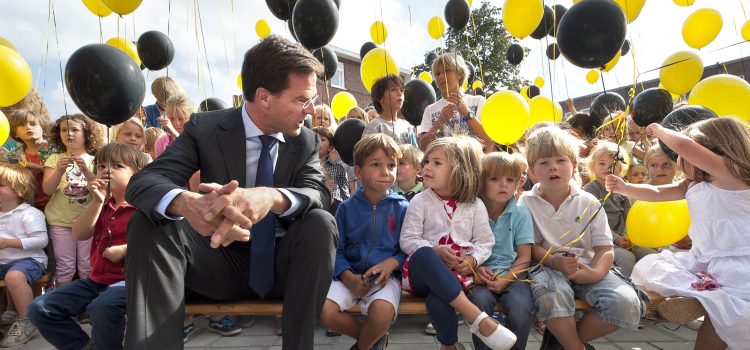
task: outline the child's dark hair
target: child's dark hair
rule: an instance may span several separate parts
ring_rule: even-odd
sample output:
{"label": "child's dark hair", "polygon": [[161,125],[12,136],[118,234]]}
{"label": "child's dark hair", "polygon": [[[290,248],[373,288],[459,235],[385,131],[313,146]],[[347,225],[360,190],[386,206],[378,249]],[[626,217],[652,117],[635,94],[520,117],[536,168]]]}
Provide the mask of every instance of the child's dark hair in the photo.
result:
{"label": "child's dark hair", "polygon": [[78,122],[82,124],[84,133],[84,147],[88,153],[101,147],[103,143],[103,132],[101,124],[97,123],[91,119],[82,114],[74,114],[72,115],[65,115],[56,120],[50,131],[50,137],[48,141],[51,148],[58,150],[65,150],[65,146],[62,141],[60,134],[61,124],[68,121]]}
{"label": "child's dark hair", "polygon": [[7,165],[0,163],[0,185],[8,186],[15,194],[25,202],[32,205],[34,202],[36,191],[36,180],[30,171],[13,166]]}
{"label": "child's dark hair", "polygon": [[329,145],[333,146],[332,141],[333,143],[333,133],[329,128],[322,126],[316,126],[318,127],[313,127],[312,130],[318,134],[321,138],[325,137],[328,141]]}
{"label": "child's dark hair", "polygon": [[596,136],[596,129],[601,125],[601,121],[597,118],[585,113],[577,113],[568,119],[567,122],[572,129],[579,130],[583,131],[583,135],[578,135],[579,137],[587,139],[594,139]]}
{"label": "child's dark hair", "polygon": [[378,150],[383,150],[386,155],[396,160],[402,156],[402,154],[397,143],[389,135],[378,133],[364,136],[356,145],[355,144],[353,155],[355,165],[360,167],[364,166],[365,159],[374,153]]}
{"label": "child's dark hair", "polygon": [[397,75],[393,74],[389,74],[377,80],[373,85],[371,91],[371,96],[374,108],[378,113],[382,113],[383,107],[380,101],[385,95],[388,91],[391,83],[397,86],[398,88],[403,90],[405,84],[403,78]]}
{"label": "child's dark hair", "polygon": [[121,163],[132,169],[134,173],[140,171],[149,162],[144,152],[134,146],[128,144],[114,143],[110,143],[98,150],[94,160],[95,166],[98,164],[111,163]]}
{"label": "child's dark hair", "polygon": [[41,116],[31,110],[27,109],[17,109],[7,116],[8,118],[10,129],[10,137],[11,137],[18,142],[22,142],[21,138],[16,134],[16,129],[20,126],[24,125],[34,119],[41,127],[43,131],[43,137],[46,138],[48,129],[49,121],[46,116]]}

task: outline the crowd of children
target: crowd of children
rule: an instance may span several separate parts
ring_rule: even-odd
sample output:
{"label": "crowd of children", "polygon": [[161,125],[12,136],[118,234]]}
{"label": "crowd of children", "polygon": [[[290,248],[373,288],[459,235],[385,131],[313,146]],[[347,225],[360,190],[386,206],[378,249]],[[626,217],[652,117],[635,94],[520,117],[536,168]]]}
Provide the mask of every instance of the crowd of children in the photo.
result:
{"label": "crowd of children", "polygon": [[[421,126],[413,127],[402,116],[404,81],[397,75],[384,76],[372,86],[373,109],[353,108],[346,117],[367,123],[362,137],[353,150],[353,166],[340,159],[334,139],[336,120],[326,104],[316,107],[309,124],[320,138],[319,159],[331,193],[339,236],[332,283],[319,320],[329,335],[345,334],[356,339],[351,349],[385,349],[403,291],[425,298],[430,327],[443,349],[463,349],[458,340],[458,325],[465,319],[476,349],[524,349],[536,319],[547,327],[543,341],[546,348],[592,349],[591,341],[622,328],[636,330],[646,312],[647,290],[669,298],[658,307],[661,317],[683,324],[705,315],[695,348],[742,348],[748,333],[750,224],[750,135],[746,125],[730,117],[696,123],[680,133],[655,125],[616,127],[620,115],[616,113],[603,120],[578,112],[561,125],[534,125],[519,142],[500,153],[480,126],[484,98],[460,91],[468,71],[462,57],[447,53],[436,58],[431,69],[442,98],[426,108]],[[127,256],[126,225],[135,209],[122,197],[130,177],[163,152],[179,136],[194,107],[173,79],[158,79],[151,85],[158,102],[145,108],[144,118],[133,117],[112,129],[113,142],[105,145],[103,126],[80,114],[62,116],[50,124],[44,108],[19,108],[9,114],[11,136],[18,145],[4,156],[0,171],[0,243],[0,276],[7,285],[0,324],[12,324],[0,347],[25,344],[37,331],[56,348],[121,348],[125,322],[124,260]],[[626,219],[634,200],[660,201],[687,198],[692,222],[688,236],[671,246],[657,249],[635,246],[628,238]],[[210,330],[232,336],[241,330],[236,321],[224,315],[210,315]],[[49,269],[54,277],[45,294],[34,300],[31,285]],[[83,331],[75,318],[84,313],[93,327],[90,336]],[[585,300],[592,309],[576,318],[575,299]],[[346,311],[357,304],[365,317],[362,323]],[[193,316],[185,317],[185,341],[193,333]],[[661,151],[663,143],[679,155],[677,163]],[[498,303],[504,307],[501,316],[494,312]]]}

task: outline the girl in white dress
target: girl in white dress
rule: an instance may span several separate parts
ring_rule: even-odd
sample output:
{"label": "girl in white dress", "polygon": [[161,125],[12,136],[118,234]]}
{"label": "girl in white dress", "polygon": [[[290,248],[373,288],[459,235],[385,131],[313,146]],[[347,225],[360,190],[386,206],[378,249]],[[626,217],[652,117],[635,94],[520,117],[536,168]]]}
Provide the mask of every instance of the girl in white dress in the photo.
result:
{"label": "girl in white dress", "polygon": [[706,315],[698,333],[694,349],[747,349],[750,330],[750,133],[745,125],[736,119],[729,117],[712,119],[693,124],[680,133],[662,127],[658,124],[649,124],[647,131],[679,154],[678,164],[685,173],[685,179],[677,183],[659,186],[628,184],[618,177],[609,175],[606,180],[607,190],[640,200],[653,201],[666,201],[686,198],[692,220],[688,235],[694,243],[688,252],[673,253],[669,251],[647,256],[637,263],[631,278],[639,286],[669,298],[659,305],[659,314],[671,322],[685,323]]}

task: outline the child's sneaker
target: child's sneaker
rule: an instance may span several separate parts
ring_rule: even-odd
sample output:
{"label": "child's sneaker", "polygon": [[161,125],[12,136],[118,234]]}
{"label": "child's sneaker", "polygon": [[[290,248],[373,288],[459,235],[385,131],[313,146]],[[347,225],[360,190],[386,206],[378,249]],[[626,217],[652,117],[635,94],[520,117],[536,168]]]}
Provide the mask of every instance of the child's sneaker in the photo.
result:
{"label": "child's sneaker", "polygon": [[17,318],[18,317],[16,312],[14,311],[4,311],[0,317],[0,326],[2,326],[11,325],[16,322]]}
{"label": "child's sneaker", "polygon": [[223,336],[233,336],[239,334],[242,330],[230,317],[226,315],[217,321],[209,320],[209,331],[212,332],[217,333]]}
{"label": "child's sneaker", "polygon": [[26,318],[19,318],[10,328],[8,332],[4,338],[0,342],[0,347],[6,348],[20,345],[24,344],[30,340],[36,333],[36,329],[32,323]]}
{"label": "child's sneaker", "polygon": [[661,302],[657,307],[657,309],[659,316],[670,322],[677,324],[683,324],[688,323],[706,315],[706,311],[697,299],[690,297],[672,297]]}
{"label": "child's sneaker", "polygon": [[256,322],[256,319],[254,315],[239,315],[234,318],[235,323],[241,328],[249,328],[253,326]]}
{"label": "child's sneaker", "polygon": [[194,325],[195,324],[191,323],[189,324],[184,326],[183,329],[183,343],[185,343],[194,335],[195,331]]}

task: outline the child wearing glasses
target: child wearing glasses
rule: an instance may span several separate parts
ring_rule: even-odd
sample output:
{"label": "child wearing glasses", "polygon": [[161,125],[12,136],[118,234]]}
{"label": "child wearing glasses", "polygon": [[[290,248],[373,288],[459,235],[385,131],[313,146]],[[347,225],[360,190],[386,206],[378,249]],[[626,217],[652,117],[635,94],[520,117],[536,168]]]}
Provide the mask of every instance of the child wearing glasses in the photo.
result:
{"label": "child wearing glasses", "polygon": [[[82,212],[73,225],[72,234],[78,240],[94,239],[90,249],[91,273],[87,278],[78,280],[37,298],[28,308],[28,317],[48,342],[57,348],[121,349],[124,335],[126,304],[125,305],[124,261],[127,251],[126,234],[128,222],[136,209],[125,202],[124,193],[131,177],[148,163],[146,155],[136,147],[127,144],[111,143],[100,149],[95,157],[96,178],[89,181],[86,186],[92,197],[91,205]],[[81,328],[72,317],[85,312],[88,314],[92,328],[90,338]]]}
{"label": "child wearing glasses", "polygon": [[[363,187],[357,190],[352,197],[341,204],[336,212],[336,221],[340,233],[334,268],[334,278],[321,313],[320,323],[326,327],[357,339],[351,349],[384,349],[388,342],[388,330],[395,318],[401,295],[400,270],[406,256],[401,251],[399,244],[400,232],[409,202],[391,189],[395,181],[397,162],[401,152],[396,142],[389,136],[379,133],[366,136],[356,144],[354,151],[355,173],[362,181]],[[358,304],[366,319],[361,325],[347,310]]]}

